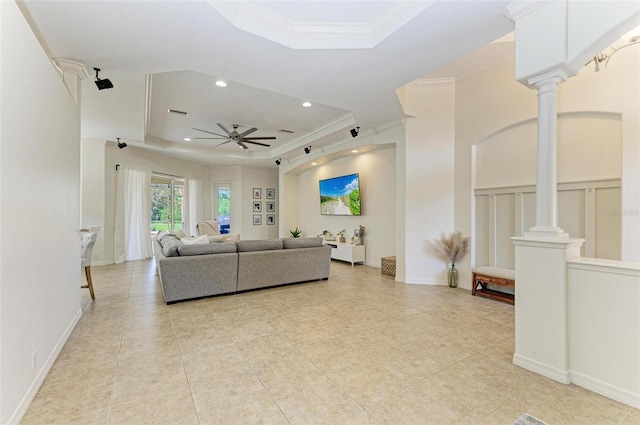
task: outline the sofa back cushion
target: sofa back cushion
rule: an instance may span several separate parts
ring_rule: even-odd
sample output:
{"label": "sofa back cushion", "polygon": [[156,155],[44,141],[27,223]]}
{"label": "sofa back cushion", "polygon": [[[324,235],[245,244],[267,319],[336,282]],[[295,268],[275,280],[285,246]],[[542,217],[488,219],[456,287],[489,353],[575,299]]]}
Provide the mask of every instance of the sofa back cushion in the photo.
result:
{"label": "sofa back cushion", "polygon": [[323,238],[319,237],[307,237],[303,238],[286,238],[282,239],[284,249],[302,248],[317,247],[322,246],[323,242]]}
{"label": "sofa back cushion", "polygon": [[186,237],[179,239],[186,245],[198,245],[209,244],[209,238],[206,234],[201,236],[195,237]]}
{"label": "sofa back cushion", "polygon": [[236,248],[235,244],[229,244],[215,243],[213,244],[189,245],[182,245],[178,247],[178,251],[180,256],[187,256],[202,255],[224,253],[236,253]]}
{"label": "sofa back cushion", "polygon": [[176,237],[172,238],[166,236],[161,240],[163,254],[167,257],[173,257],[179,255],[178,248],[183,245],[182,241]]}
{"label": "sofa back cushion", "polygon": [[267,250],[278,250],[283,249],[283,242],[280,238],[279,240],[251,240],[237,241],[236,244],[238,253],[239,252],[264,251]]}

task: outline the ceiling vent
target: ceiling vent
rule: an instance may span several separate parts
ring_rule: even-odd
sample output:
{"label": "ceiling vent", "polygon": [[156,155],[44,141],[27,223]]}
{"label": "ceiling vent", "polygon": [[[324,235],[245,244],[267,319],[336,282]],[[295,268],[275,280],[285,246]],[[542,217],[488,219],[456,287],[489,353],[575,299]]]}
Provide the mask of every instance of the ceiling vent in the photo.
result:
{"label": "ceiling vent", "polygon": [[170,109],[168,109],[168,112],[184,116],[188,116],[189,114],[189,112],[182,111]]}

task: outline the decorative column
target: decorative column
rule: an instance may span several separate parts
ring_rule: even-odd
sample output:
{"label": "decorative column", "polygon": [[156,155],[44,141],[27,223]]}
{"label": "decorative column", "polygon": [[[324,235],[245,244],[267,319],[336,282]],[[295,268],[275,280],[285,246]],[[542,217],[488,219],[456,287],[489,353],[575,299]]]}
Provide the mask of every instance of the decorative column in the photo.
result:
{"label": "decorative column", "polygon": [[561,71],[555,70],[530,79],[529,84],[538,90],[538,115],[536,197],[536,219],[535,226],[531,228],[529,232],[525,232],[525,237],[534,238],[568,239],[568,234],[558,227],[557,180],[557,97],[558,85],[567,79]]}
{"label": "decorative column", "polygon": [[554,70],[529,79],[529,86],[538,89],[538,123],[536,191],[536,224],[521,238],[512,238],[515,246],[516,300],[515,306],[516,344],[513,361],[516,365],[563,383],[570,383],[568,331],[568,304],[567,261],[580,256],[580,249],[585,239],[571,239],[558,225],[557,182],[557,86],[567,78],[560,70]]}

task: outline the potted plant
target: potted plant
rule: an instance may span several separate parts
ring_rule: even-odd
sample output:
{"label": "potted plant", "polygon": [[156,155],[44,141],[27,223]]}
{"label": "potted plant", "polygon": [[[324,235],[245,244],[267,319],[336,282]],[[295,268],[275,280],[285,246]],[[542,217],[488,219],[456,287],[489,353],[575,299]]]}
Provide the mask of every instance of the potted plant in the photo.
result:
{"label": "potted plant", "polygon": [[434,240],[433,244],[436,251],[442,258],[446,260],[449,265],[447,274],[448,280],[448,285],[453,288],[457,287],[458,283],[458,271],[455,267],[456,262],[461,259],[467,254],[469,247],[470,237],[464,237],[460,231],[457,231],[447,235],[443,232],[439,238]]}
{"label": "potted plant", "polygon": [[298,227],[297,226],[294,230],[290,230],[290,232],[293,238],[299,238],[302,232],[302,231],[298,229]]}
{"label": "potted plant", "polygon": [[341,243],[345,243],[346,239],[345,238],[346,234],[346,230],[344,229],[340,231],[336,234],[339,236],[339,242]]}

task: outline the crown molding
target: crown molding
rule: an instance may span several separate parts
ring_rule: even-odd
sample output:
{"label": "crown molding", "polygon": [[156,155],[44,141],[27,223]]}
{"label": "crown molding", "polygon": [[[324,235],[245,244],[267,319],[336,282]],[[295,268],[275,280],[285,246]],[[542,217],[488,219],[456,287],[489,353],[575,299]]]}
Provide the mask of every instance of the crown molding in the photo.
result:
{"label": "crown molding", "polygon": [[209,5],[219,12],[231,23],[238,28],[264,38],[294,49],[353,49],[372,48],[384,40],[435,3],[435,0],[425,1],[394,2],[382,12],[368,22],[333,22],[329,21],[321,22],[297,21],[292,20],[259,6],[259,2],[223,2],[212,0],[208,0]]}
{"label": "crown molding", "polygon": [[410,83],[410,85],[417,86],[444,86],[454,84],[456,83],[456,78],[454,77],[430,78],[424,77],[416,80]]}
{"label": "crown molding", "polygon": [[515,0],[507,6],[503,14],[507,19],[515,23],[519,19],[524,16],[544,6],[554,0]]}

